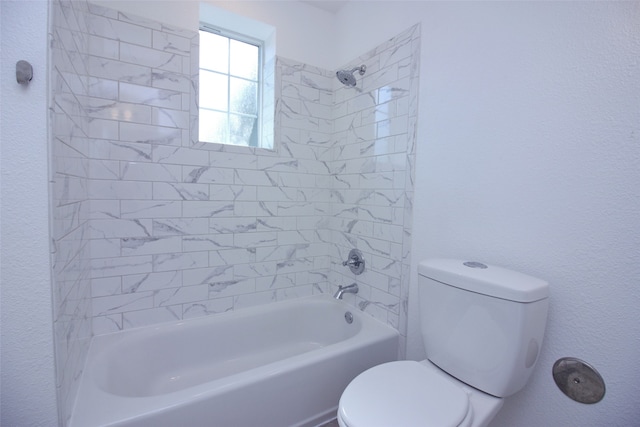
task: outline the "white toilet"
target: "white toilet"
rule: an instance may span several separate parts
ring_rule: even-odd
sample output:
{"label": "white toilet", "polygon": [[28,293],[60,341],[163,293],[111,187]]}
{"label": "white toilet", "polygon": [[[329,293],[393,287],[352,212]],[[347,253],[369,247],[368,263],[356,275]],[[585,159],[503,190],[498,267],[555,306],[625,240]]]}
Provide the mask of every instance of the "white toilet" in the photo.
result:
{"label": "white toilet", "polygon": [[452,259],[434,259],[421,262],[419,268],[420,322],[428,361],[398,361],[375,366],[356,377],[347,387],[341,396],[337,417],[340,427],[486,427],[501,408],[504,397],[514,394],[526,384],[535,366],[545,329],[548,305],[548,283],[533,277],[498,267]]}

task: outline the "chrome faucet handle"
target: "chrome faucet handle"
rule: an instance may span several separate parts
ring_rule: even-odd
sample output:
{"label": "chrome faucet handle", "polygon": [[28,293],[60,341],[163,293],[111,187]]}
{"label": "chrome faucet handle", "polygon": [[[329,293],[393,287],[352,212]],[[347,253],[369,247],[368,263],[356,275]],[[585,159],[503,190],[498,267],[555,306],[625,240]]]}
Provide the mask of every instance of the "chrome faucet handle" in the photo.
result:
{"label": "chrome faucet handle", "polygon": [[353,273],[357,275],[363,273],[365,266],[365,262],[362,255],[360,251],[356,249],[352,249],[349,253],[347,260],[342,263],[343,266],[348,266]]}
{"label": "chrome faucet handle", "polygon": [[342,265],[345,266],[353,266],[358,267],[362,261],[360,259],[356,258],[352,258],[348,260],[343,262]]}

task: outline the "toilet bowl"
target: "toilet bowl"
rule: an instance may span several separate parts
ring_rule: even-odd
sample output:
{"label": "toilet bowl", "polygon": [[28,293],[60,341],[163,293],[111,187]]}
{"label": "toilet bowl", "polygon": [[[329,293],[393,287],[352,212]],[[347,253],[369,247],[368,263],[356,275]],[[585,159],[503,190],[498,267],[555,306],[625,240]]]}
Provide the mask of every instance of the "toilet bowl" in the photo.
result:
{"label": "toilet bowl", "polygon": [[374,367],[357,376],[346,388],[340,400],[337,417],[340,427],[483,427],[488,425],[502,406],[502,398],[514,394],[525,386],[535,367],[544,333],[548,308],[548,283],[540,279],[484,263],[451,259],[431,259],[419,264],[420,327],[427,359],[421,362],[409,361],[391,362]]}
{"label": "toilet bowl", "polygon": [[485,427],[500,409],[503,403],[503,399],[488,395],[461,382],[442,371],[427,360],[419,362],[413,361],[401,361],[382,364],[365,371],[350,383],[343,393],[340,400],[337,418],[340,427]]}

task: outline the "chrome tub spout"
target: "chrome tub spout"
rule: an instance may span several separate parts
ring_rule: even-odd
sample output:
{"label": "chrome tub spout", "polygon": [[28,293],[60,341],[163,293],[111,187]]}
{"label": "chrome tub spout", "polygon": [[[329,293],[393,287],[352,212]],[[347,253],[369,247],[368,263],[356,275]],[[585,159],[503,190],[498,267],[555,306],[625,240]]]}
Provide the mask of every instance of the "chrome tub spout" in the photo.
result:
{"label": "chrome tub spout", "polygon": [[352,285],[344,286],[340,285],[338,291],[334,294],[334,298],[338,299],[342,299],[343,294],[346,293],[351,293],[356,294],[358,291],[358,285],[355,283],[350,284]]}

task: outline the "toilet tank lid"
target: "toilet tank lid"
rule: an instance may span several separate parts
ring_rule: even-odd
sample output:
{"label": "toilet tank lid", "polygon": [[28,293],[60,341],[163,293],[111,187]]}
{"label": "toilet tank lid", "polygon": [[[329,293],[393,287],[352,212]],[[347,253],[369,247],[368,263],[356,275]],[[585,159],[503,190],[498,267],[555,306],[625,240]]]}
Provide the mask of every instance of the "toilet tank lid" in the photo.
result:
{"label": "toilet tank lid", "polygon": [[549,294],[549,286],[547,282],[541,279],[500,267],[477,262],[454,259],[441,259],[429,259],[420,263],[418,269],[419,274],[442,283],[462,289],[490,296],[518,302],[532,302],[547,298]]}

